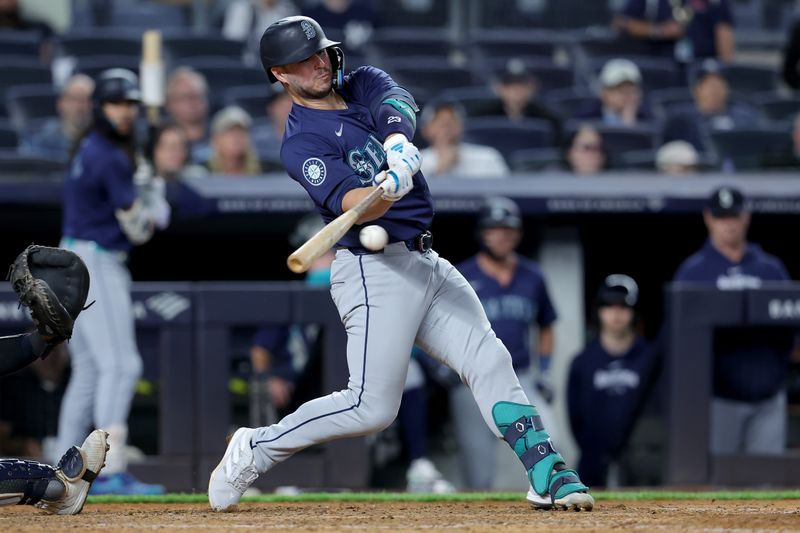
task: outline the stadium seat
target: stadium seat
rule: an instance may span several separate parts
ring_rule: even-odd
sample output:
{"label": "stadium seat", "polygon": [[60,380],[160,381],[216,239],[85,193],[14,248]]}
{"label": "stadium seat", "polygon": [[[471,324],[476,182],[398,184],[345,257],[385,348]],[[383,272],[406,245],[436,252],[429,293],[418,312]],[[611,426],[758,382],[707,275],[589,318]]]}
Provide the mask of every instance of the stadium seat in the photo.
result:
{"label": "stadium seat", "polygon": [[449,64],[445,58],[434,58],[425,57],[421,58],[405,58],[401,60],[383,61],[384,68],[396,82],[405,87],[421,88],[432,94],[438,93],[453,87],[459,87],[473,85],[474,81],[471,72],[465,68],[455,67]]}
{"label": "stadium seat", "polygon": [[452,50],[451,44],[445,32],[437,32],[425,27],[381,27],[375,29],[370,39],[365,46],[370,60],[378,62],[383,58],[397,57],[401,52],[403,56],[429,56],[443,58],[449,57]]}
{"label": "stadium seat", "polygon": [[766,118],[773,123],[783,125],[791,125],[800,111],[800,98],[787,98],[779,96],[772,92],[761,95],[756,95],[751,99],[758,107]]}
{"label": "stadium seat", "polygon": [[524,149],[552,147],[555,141],[553,129],[550,122],[540,119],[528,119],[512,122],[505,118],[470,118],[465,124],[464,141],[493,147],[499,151],[510,164],[512,153]]}
{"label": "stadium seat", "polygon": [[[538,82],[541,92],[573,88],[576,84],[576,77],[573,70],[569,68],[555,65],[549,59],[535,58],[519,58],[536,78]],[[485,66],[476,65],[473,72],[476,77],[490,79],[492,74],[504,68],[507,64],[510,58],[503,59],[499,58],[493,58],[487,62]]]}
{"label": "stadium seat", "polygon": [[211,34],[200,35],[196,34],[178,34],[174,35],[165,35],[163,39],[163,48],[168,61],[173,64],[178,63],[184,58],[201,56],[212,57],[224,57],[240,61],[242,56],[243,46],[242,42]]}
{"label": "stadium seat", "polygon": [[113,68],[124,68],[132,71],[138,75],[141,61],[140,57],[128,56],[113,56],[97,55],[99,56],[83,57],[79,59],[75,67],[75,72],[83,73],[95,79],[105,70]]}
{"label": "stadium seat", "polygon": [[534,148],[514,151],[510,157],[510,165],[512,172],[518,173],[533,172],[551,169],[558,166],[563,158],[560,150],[556,148]]}
{"label": "stadium seat", "polygon": [[576,44],[575,54],[586,60],[590,61],[597,58],[606,58],[621,57],[635,59],[652,57],[652,54],[646,45],[636,40],[620,38],[615,35],[610,35],[596,36],[591,35],[581,38]]}
{"label": "stadium seat", "polygon": [[19,138],[15,129],[6,121],[2,121],[0,124],[0,149],[17,149],[19,142]]}
{"label": "stadium seat", "polygon": [[89,30],[69,33],[60,37],[58,41],[57,56],[67,56],[79,58],[95,56],[111,56],[140,58],[142,50],[141,36],[128,32],[123,33],[104,30]]}
{"label": "stadium seat", "polygon": [[49,68],[33,64],[28,60],[19,58],[19,55],[12,58],[4,58],[0,57],[0,71],[3,73],[0,76],[0,116],[6,116],[6,106],[4,105],[7,99],[7,92],[10,87],[17,85],[42,84],[52,85],[52,79],[51,72]]}
{"label": "stadium seat", "polygon": [[694,108],[694,100],[691,92],[688,87],[679,87],[654,90],[647,94],[645,96],[656,119],[662,121],[676,112],[689,110]]}
{"label": "stadium seat", "polygon": [[29,61],[38,61],[40,47],[41,37],[38,32],[6,31],[0,31],[0,56],[25,56],[29,58]]}
{"label": "stadium seat", "polygon": [[50,178],[55,180],[59,180],[63,178],[63,174],[66,168],[66,162],[57,160],[21,155],[14,150],[5,149],[0,151],[0,181],[5,180],[12,180],[20,178],[28,178],[35,179]]}
{"label": "stadium seat", "polygon": [[729,85],[732,90],[747,94],[757,92],[776,91],[778,86],[778,72],[775,68],[752,65],[741,65],[734,64],[722,66],[722,72]]}
{"label": "stadium seat", "polygon": [[575,88],[566,89],[550,91],[542,95],[542,101],[549,107],[555,110],[563,117],[572,117],[582,110],[592,105],[599,98],[585,89]]}
{"label": "stadium seat", "polygon": [[439,101],[456,102],[461,106],[468,117],[492,116],[499,103],[499,98],[487,87],[463,87],[448,90],[439,94],[435,100]]}
{"label": "stadium seat", "polygon": [[[667,60],[660,58],[655,58],[629,57],[638,67],[642,76],[642,86],[645,94],[655,90],[671,88],[681,88],[686,87],[686,82],[681,77],[674,63],[671,59]],[[588,80],[587,81],[591,86],[597,84],[597,78],[601,70],[608,60],[612,59],[617,56],[609,56],[605,57],[596,57],[589,60]]]}
{"label": "stadium seat", "polygon": [[[188,28],[189,22],[186,10],[180,6],[150,1],[124,2],[117,1],[111,3],[111,9],[108,24],[103,29],[134,30],[140,32],[147,29],[165,29]],[[75,9],[72,19],[74,28],[83,29],[91,29],[94,18],[90,8],[79,7]]]}
{"label": "stadium seat", "polygon": [[425,26],[429,28],[434,27],[436,32],[447,25],[450,6],[450,0],[430,0],[410,2],[406,0],[382,0],[373,4],[377,12],[378,19],[394,26],[405,26],[414,27]]}
{"label": "stadium seat", "polygon": [[557,40],[552,32],[527,30],[523,31],[513,30],[479,30],[472,33],[469,38],[470,47],[476,61],[480,63],[487,63],[498,59],[503,60],[512,57],[545,59],[553,62],[557,46]]}
{"label": "stadium seat", "polygon": [[17,131],[21,131],[34,121],[43,119],[57,115],[56,105],[57,95],[51,85],[26,85],[10,87],[6,94],[6,104],[11,123]]}
{"label": "stadium seat", "polygon": [[[595,122],[589,122],[602,136],[604,149],[608,158],[607,164],[611,168],[625,168],[621,155],[628,152],[638,152],[655,149],[656,143],[656,130],[652,127],[643,125],[632,127],[614,127]],[[584,122],[576,121],[571,121],[566,124],[567,138]]]}
{"label": "stadium seat", "polygon": [[266,75],[262,69],[243,66],[240,62],[224,58],[217,58],[197,57],[195,58],[186,58],[182,64],[194,68],[203,74],[207,80],[212,108],[216,108],[222,103],[224,91],[229,88],[237,86],[256,85],[269,85]]}
{"label": "stadium seat", "polygon": [[791,137],[789,133],[782,130],[753,128],[727,131],[711,131],[709,135],[720,161],[731,161],[737,170],[747,169],[756,170],[763,166],[765,162],[780,159],[781,154],[791,152]]}
{"label": "stadium seat", "polygon": [[246,111],[254,118],[265,117],[267,101],[271,93],[269,85],[265,84],[259,85],[250,85],[234,87],[225,90],[223,94],[223,105],[236,105],[242,108]]}

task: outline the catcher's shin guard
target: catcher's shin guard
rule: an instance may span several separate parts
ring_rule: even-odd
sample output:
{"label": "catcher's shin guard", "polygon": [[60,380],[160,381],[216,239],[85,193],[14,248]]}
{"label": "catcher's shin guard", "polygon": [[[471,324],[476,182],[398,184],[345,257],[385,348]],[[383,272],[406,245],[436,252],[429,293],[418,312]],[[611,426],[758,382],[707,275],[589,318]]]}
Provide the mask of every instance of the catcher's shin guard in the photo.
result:
{"label": "catcher's shin guard", "polygon": [[55,467],[33,461],[13,459],[0,459],[0,505],[33,505],[44,499],[52,500],[60,498],[65,493],[65,486],[57,477]]}
{"label": "catcher's shin guard", "polygon": [[588,493],[588,489],[580,480],[576,471],[567,468],[563,457],[555,450],[536,410],[533,406],[508,402],[498,402],[493,406],[492,413],[495,424],[503,437],[519,457],[527,472],[531,488],[528,499],[534,506],[542,508],[560,507],[591,510],[594,502]]}

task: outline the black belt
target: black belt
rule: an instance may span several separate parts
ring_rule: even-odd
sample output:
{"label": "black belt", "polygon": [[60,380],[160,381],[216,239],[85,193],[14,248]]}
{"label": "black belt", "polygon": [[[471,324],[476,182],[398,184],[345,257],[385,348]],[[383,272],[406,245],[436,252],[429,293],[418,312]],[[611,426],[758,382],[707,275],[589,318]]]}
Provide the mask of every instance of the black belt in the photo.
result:
{"label": "black belt", "polygon": [[[416,251],[421,253],[425,253],[432,248],[432,234],[430,231],[426,231],[413,238],[403,241],[409,251]],[[346,249],[355,255],[366,255],[383,253],[383,250],[373,251],[360,246],[348,247],[340,246],[335,249]]]}

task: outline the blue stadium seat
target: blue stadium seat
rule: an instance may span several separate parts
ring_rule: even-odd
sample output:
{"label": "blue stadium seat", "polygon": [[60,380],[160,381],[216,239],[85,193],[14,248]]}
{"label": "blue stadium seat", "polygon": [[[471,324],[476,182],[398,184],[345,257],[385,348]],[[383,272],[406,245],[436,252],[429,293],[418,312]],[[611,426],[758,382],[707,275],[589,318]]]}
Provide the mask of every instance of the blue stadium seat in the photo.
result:
{"label": "blue stadium seat", "polygon": [[23,85],[10,87],[6,94],[6,105],[11,123],[19,133],[33,122],[55,116],[57,115],[56,105],[57,95],[52,86],[48,84],[42,85]]}
{"label": "blue stadium seat", "polygon": [[241,61],[243,48],[242,42],[225,38],[215,34],[164,34],[163,47],[167,60],[172,63],[177,63],[186,58],[202,56],[211,57],[223,57]]}
{"label": "blue stadium seat", "polygon": [[425,58],[407,58],[391,61],[387,60],[383,62],[384,68],[397,83],[405,87],[421,88],[433,95],[453,87],[469,86],[474,84],[472,73],[467,69],[450,65],[445,58]]}
{"label": "blue stadium seat", "polygon": [[[147,29],[168,29],[185,28],[189,26],[188,12],[182,7],[157,2],[145,1],[138,1],[134,3],[117,1],[111,3],[110,17],[104,29],[116,29],[125,31],[134,30],[140,32]],[[72,19],[74,28],[81,29],[91,29],[94,18],[90,8],[80,8],[75,9]]]}
{"label": "blue stadium seat", "polygon": [[19,138],[15,129],[6,121],[2,121],[0,124],[0,149],[16,149],[19,144]]}
{"label": "blue stadium seat", "polygon": [[46,67],[31,63],[29,59],[23,59],[16,56],[13,58],[5,58],[0,56],[0,87],[0,116],[6,116],[6,108],[5,104],[7,97],[7,92],[9,88],[16,85],[45,84],[52,86],[52,77],[50,69]]}
{"label": "blue stadium seat", "polygon": [[436,100],[439,101],[456,102],[462,107],[468,117],[491,116],[494,109],[496,109],[499,103],[499,98],[487,87],[466,87],[450,89],[438,94]]}
{"label": "blue stadium seat", "polygon": [[59,180],[63,178],[63,174],[66,169],[66,162],[57,160],[30,156],[18,154],[16,150],[8,149],[0,149],[0,181],[21,178],[39,179],[48,178],[55,180]]}
{"label": "blue stadium seat", "polygon": [[557,148],[534,148],[514,151],[510,157],[510,165],[512,172],[518,173],[531,172],[535,172],[550,169],[558,166],[562,159],[562,152]]}
{"label": "blue stadium seat", "polygon": [[132,71],[138,75],[140,66],[141,58],[132,56],[117,56],[100,55],[96,56],[86,57],[79,58],[75,68],[75,72],[83,73],[95,79],[105,70],[113,68],[124,68]]}
{"label": "blue stadium seat", "polygon": [[758,92],[773,91],[777,91],[779,74],[777,69],[758,65],[751,65],[733,64],[724,66],[721,70],[731,89],[745,94]]}
{"label": "blue stadium seat", "polygon": [[582,110],[588,107],[598,100],[597,96],[585,89],[579,88],[570,88],[550,91],[542,95],[542,101],[549,107],[555,110],[563,117],[572,117]]}
{"label": "blue stadium seat", "polygon": [[271,92],[269,84],[261,84],[259,85],[251,85],[232,87],[224,91],[223,96],[223,105],[236,105],[242,108],[250,114],[254,119],[258,117],[265,117],[267,102]]}
{"label": "blue stadium seat", "polygon": [[479,30],[472,33],[469,37],[470,46],[475,60],[480,63],[486,63],[496,60],[504,60],[512,57],[545,59],[553,62],[558,40],[552,32],[524,30]]}
{"label": "blue stadium seat", "polygon": [[236,86],[257,85],[262,84],[266,87],[269,83],[266,75],[262,69],[243,66],[240,62],[231,59],[221,58],[196,57],[185,59],[181,64],[194,68],[203,74],[207,80],[212,108],[216,108],[222,103],[224,90]]}
{"label": "blue stadium seat", "polygon": [[592,60],[598,58],[608,58],[621,57],[634,59],[639,58],[648,58],[653,57],[651,52],[646,45],[637,40],[620,38],[613,34],[598,36],[588,35],[583,37],[575,44],[575,54],[586,60]]}
{"label": "blue stadium seat", "polygon": [[[536,78],[538,82],[541,92],[566,89],[574,87],[578,81],[572,68],[555,65],[548,59],[533,57],[531,58],[519,58]],[[490,79],[492,74],[502,69],[508,62],[510,58],[493,58],[487,62],[485,66],[476,65],[477,70],[473,67],[473,72],[476,77]]]}
{"label": "blue stadium seat", "polygon": [[790,126],[800,112],[800,98],[787,98],[777,95],[772,92],[759,95],[755,95],[751,100],[756,104],[763,114],[769,121],[778,125],[783,125]]}
{"label": "blue stadium seat", "polygon": [[116,32],[105,29],[98,29],[67,33],[58,39],[57,56],[68,56],[80,58],[94,56],[123,56],[140,58],[142,50],[141,35],[128,32]]}
{"label": "blue stadium seat", "polygon": [[654,90],[645,95],[645,96],[656,119],[660,121],[664,121],[673,113],[689,110],[694,108],[694,100],[691,91],[688,87],[679,87]]}
{"label": "blue stadium seat", "polygon": [[725,131],[710,131],[709,136],[720,161],[731,161],[738,170],[748,169],[756,170],[762,167],[766,161],[780,158],[782,154],[789,153],[791,149],[791,135],[784,130],[754,128]]}
{"label": "blue stadium seat", "polygon": [[537,119],[527,119],[513,122],[505,118],[472,118],[466,122],[464,134],[464,141],[479,144],[491,146],[498,150],[504,157],[507,162],[511,161],[512,154],[516,151],[525,149],[551,147],[555,145],[555,137],[551,123],[545,120]]}
{"label": "blue stadium seat", "polygon": [[38,61],[40,47],[41,37],[38,32],[4,31],[0,31],[0,56],[26,56],[33,61]]}
{"label": "blue stadium seat", "polygon": [[414,27],[425,26],[433,29],[440,32],[442,27],[446,26],[449,20],[450,0],[433,0],[410,2],[406,0],[383,0],[374,3],[378,18],[384,24],[388,26],[403,26]]}
{"label": "blue stadium seat", "polygon": [[[654,127],[643,125],[632,127],[614,127],[595,122],[589,122],[602,136],[604,149],[608,158],[607,166],[611,168],[625,168],[624,161],[621,156],[625,153],[632,152],[653,151],[657,144],[657,135]],[[566,125],[567,137],[585,122],[571,121]]]}
{"label": "blue stadium seat", "polygon": [[442,58],[448,57],[452,49],[451,44],[445,32],[433,31],[428,27],[379,27],[374,30],[372,35],[366,46],[368,56],[371,61],[379,62],[384,58],[396,57],[401,54],[405,56],[430,56]]}

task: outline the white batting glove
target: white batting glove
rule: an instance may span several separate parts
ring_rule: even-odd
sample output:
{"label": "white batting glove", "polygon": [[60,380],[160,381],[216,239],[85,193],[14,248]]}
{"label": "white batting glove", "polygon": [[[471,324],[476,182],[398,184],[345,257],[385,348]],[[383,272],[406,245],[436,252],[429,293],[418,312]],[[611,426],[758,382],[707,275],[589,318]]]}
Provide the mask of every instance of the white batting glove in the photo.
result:
{"label": "white batting glove", "polygon": [[384,150],[387,156],[387,163],[390,168],[404,167],[408,169],[412,176],[420,170],[421,162],[421,156],[419,151],[403,134],[392,134],[384,144]]}
{"label": "white batting glove", "polygon": [[405,166],[394,169],[390,169],[377,175],[374,180],[375,185],[381,187],[384,191],[381,197],[385,200],[394,202],[400,199],[413,189],[413,177],[409,170]]}

